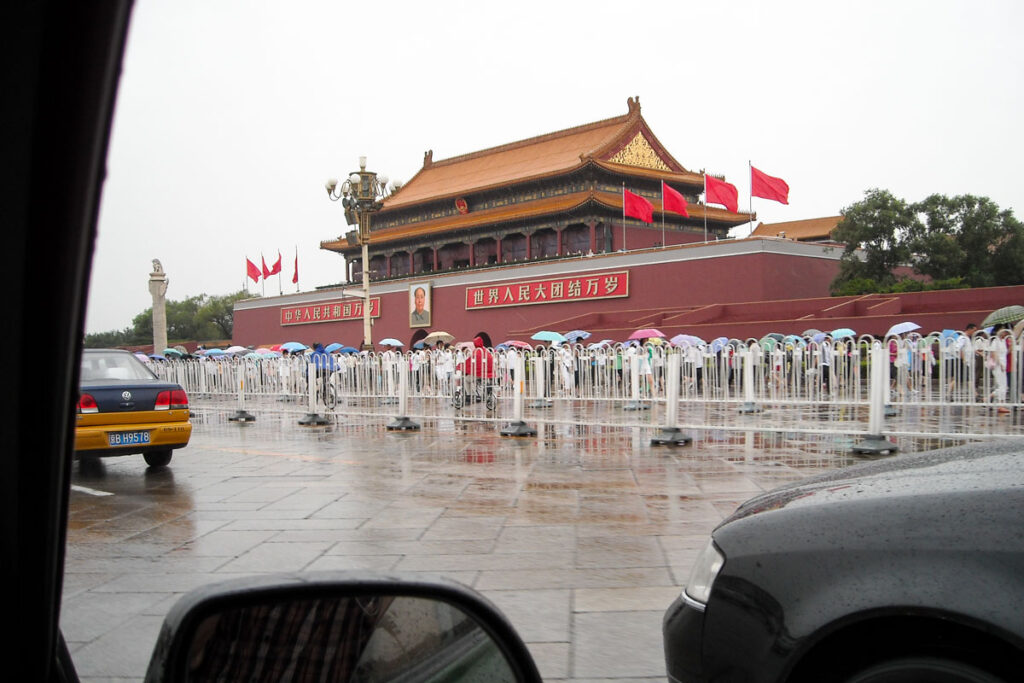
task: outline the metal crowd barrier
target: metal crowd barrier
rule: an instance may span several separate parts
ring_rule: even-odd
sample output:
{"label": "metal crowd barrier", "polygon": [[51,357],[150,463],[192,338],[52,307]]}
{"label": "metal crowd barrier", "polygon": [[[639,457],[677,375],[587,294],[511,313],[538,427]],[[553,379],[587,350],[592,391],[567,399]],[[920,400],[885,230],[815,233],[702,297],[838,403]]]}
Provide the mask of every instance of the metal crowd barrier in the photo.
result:
{"label": "metal crowd barrier", "polygon": [[[678,356],[678,400],[681,406],[764,409],[869,408],[873,363],[883,363],[884,401],[890,410],[914,407],[985,407],[1005,411],[1022,408],[1022,339],[951,334],[878,339],[866,336],[817,342],[801,340],[730,340],[703,346],[621,345],[588,348],[582,345],[540,346],[520,352],[514,349],[492,351],[494,372],[492,384],[498,407],[495,416],[507,415],[518,379],[526,406],[601,406],[605,409],[665,407],[670,357]],[[194,399],[292,402],[304,407],[311,394],[324,412],[339,413],[397,402],[401,376],[404,372],[408,396],[423,414],[479,419],[470,411],[459,412],[451,403],[457,376],[471,350],[453,349],[332,355],[327,373],[330,397],[310,392],[307,356],[156,361],[149,365],[159,377],[180,383]],[[516,358],[523,359],[522,377],[515,377]],[[471,383],[472,372],[462,378]]]}

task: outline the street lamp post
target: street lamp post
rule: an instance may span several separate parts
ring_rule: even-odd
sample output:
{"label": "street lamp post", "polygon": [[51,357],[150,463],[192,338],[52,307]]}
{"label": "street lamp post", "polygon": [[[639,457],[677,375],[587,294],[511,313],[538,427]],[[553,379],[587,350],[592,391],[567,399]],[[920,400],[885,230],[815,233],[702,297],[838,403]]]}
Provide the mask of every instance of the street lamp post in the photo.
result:
{"label": "street lamp post", "polygon": [[372,213],[380,209],[385,195],[388,178],[366,169],[366,156],[359,157],[360,171],[351,173],[340,185],[337,179],[329,179],[326,184],[328,195],[332,201],[342,200],[347,224],[357,226],[357,238],[362,250],[362,262],[363,336],[363,349],[372,350],[371,315],[371,308],[369,288],[369,257],[370,225]]}

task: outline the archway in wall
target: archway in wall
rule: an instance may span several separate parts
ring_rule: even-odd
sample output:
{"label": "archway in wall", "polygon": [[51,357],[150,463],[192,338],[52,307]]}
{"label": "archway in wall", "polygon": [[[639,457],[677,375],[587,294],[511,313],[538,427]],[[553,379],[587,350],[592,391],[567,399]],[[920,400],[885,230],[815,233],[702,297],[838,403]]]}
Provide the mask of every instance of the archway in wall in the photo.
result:
{"label": "archway in wall", "polygon": [[412,335],[410,339],[409,345],[409,349],[413,348],[415,344],[427,336],[428,333],[426,329],[420,329],[416,330]]}

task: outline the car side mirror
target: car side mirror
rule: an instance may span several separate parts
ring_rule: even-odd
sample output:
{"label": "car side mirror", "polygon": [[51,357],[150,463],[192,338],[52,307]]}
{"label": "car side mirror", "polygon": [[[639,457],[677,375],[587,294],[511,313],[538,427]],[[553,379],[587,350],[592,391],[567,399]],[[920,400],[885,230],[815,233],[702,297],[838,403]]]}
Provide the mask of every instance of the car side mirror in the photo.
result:
{"label": "car side mirror", "polygon": [[166,615],[145,679],[147,683],[222,681],[435,681],[478,680],[530,682],[541,680],[535,664],[518,634],[495,606],[470,589],[442,577],[426,579],[419,575],[374,575],[356,571],[260,576],[205,586],[183,596]]}

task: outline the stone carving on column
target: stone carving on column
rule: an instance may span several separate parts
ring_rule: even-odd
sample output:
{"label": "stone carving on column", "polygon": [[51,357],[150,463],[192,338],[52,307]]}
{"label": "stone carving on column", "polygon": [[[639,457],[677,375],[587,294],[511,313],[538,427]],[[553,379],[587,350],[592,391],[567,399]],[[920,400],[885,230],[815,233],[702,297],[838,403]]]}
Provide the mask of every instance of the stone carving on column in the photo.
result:
{"label": "stone carving on column", "polygon": [[153,270],[150,274],[149,283],[149,288],[152,298],[152,320],[154,353],[160,353],[168,346],[167,333],[166,304],[166,293],[169,281],[159,259],[152,259]]}

